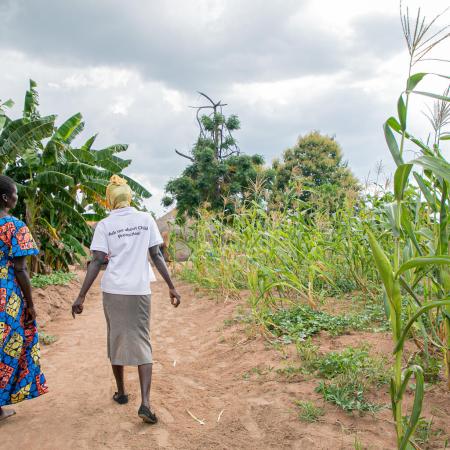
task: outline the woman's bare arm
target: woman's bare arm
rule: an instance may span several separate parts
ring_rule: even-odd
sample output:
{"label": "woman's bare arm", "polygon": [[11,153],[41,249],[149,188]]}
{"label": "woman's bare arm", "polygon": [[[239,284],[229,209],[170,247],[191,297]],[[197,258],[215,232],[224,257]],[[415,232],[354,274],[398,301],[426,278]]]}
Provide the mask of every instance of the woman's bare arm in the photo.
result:
{"label": "woman's bare arm", "polygon": [[159,245],[154,246],[149,248],[150,256],[155,266],[160,274],[163,278],[169,288],[169,293],[172,305],[175,307],[179,306],[181,299],[175,288],[171,278]]}
{"label": "woman's bare arm", "polygon": [[72,315],[75,319],[75,314],[81,314],[83,311],[83,305],[87,294],[92,285],[96,279],[100,271],[101,267],[105,262],[107,255],[106,253],[99,251],[93,251],[93,258],[88,265],[86,275],[81,288],[78,296],[72,306]]}
{"label": "woman's bare arm", "polygon": [[26,318],[25,323],[28,325],[32,323],[36,318],[32,296],[32,288],[31,283],[27,269],[26,256],[20,256],[13,259],[14,269],[14,273],[26,303]]}

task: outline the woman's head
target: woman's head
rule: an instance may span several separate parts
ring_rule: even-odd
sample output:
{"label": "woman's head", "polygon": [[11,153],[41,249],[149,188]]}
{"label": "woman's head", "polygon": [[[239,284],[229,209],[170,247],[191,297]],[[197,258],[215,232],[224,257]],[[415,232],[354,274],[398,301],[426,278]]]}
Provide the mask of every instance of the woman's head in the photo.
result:
{"label": "woman's head", "polygon": [[18,198],[16,185],[13,180],[9,177],[5,175],[0,175],[0,208],[9,210],[14,208],[16,206]]}
{"label": "woman's head", "polygon": [[117,175],[113,175],[110,179],[110,182],[107,187],[106,192],[106,198],[108,206],[111,210],[130,206],[132,198],[132,193],[131,189],[128,185],[126,180],[122,178]]}

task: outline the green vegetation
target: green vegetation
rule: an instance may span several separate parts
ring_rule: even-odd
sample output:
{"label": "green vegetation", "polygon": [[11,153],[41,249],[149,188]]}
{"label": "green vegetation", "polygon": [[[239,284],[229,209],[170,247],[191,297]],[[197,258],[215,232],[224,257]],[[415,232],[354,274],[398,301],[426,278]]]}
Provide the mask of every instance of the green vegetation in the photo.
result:
{"label": "green vegetation", "polygon": [[[389,389],[399,449],[409,449],[419,421],[423,403],[425,377],[431,382],[438,380],[440,365],[444,366],[450,390],[450,268],[449,235],[450,164],[444,156],[443,145],[450,137],[445,128],[450,122],[450,105],[449,88],[443,94],[420,91],[421,80],[433,77],[448,79],[446,75],[416,71],[416,64],[426,61],[428,53],[448,36],[444,30],[435,30],[436,19],[429,21],[420,12],[416,15],[402,14],[402,24],[410,56],[410,63],[404,89],[397,102],[397,116],[388,118],[384,125],[386,142],[397,167],[393,181],[393,192],[376,181],[374,189],[359,190],[345,165],[337,142],[315,132],[305,136],[268,170],[258,172],[256,178],[237,196],[223,197],[223,206],[199,208],[195,212],[196,220],[191,221],[173,241],[180,240],[191,250],[189,261],[181,268],[181,276],[224,297],[236,297],[245,289],[253,319],[268,336],[286,343],[295,342],[306,358],[302,367],[328,378],[318,388],[326,400],[334,402],[346,410],[376,411],[380,406],[367,401],[365,394],[369,378],[372,384],[384,383],[388,374],[379,372],[382,366],[374,366],[375,373],[370,373],[369,357],[364,349],[347,350],[342,353],[319,356],[311,343],[302,349],[301,341],[322,331],[338,334],[353,330],[389,330],[393,339],[394,361]],[[412,96],[435,102],[429,114],[431,133],[423,139],[414,136],[410,123]],[[414,399],[406,424],[403,398],[409,385],[414,385]],[[405,343],[410,338],[421,352],[420,357],[410,359],[406,367]],[[292,365],[278,371],[292,376],[301,370]],[[406,160],[406,156],[413,153],[416,159]],[[330,306],[328,297],[335,297]]]}
{"label": "green vegetation", "polygon": [[45,332],[41,331],[39,331],[39,341],[45,345],[50,345],[57,341],[57,337],[52,335],[46,334]]}
{"label": "green vegetation", "polygon": [[167,196],[163,198],[163,205],[168,206],[176,201],[179,218],[183,218],[185,214],[189,216],[198,216],[198,209],[202,206],[209,210],[216,211],[221,210],[229,214],[234,212],[235,203],[244,200],[249,187],[255,182],[258,173],[262,171],[263,159],[260,155],[249,156],[241,154],[232,133],[240,128],[239,118],[235,114],[227,117],[223,114],[223,103],[212,101],[207,95],[201,94],[210,104],[197,108],[197,119],[200,129],[199,135],[190,156],[177,151],[177,153],[191,161],[190,165],[186,168],[181,176],[170,181],[166,186]]}
{"label": "green vegetation", "polygon": [[41,274],[33,276],[31,280],[31,283],[34,288],[43,288],[47,286],[54,285],[67,285],[73,280],[77,278],[76,274],[69,272],[56,271],[48,275],[41,275]]}
{"label": "green vegetation", "polygon": [[283,337],[284,342],[301,341],[321,331],[327,331],[332,335],[337,335],[345,333],[351,330],[364,329],[368,324],[366,318],[358,315],[350,316],[334,316],[321,311],[315,310],[308,306],[302,306],[300,305],[290,309],[281,309],[274,312],[268,312],[264,320],[269,330],[274,334]]}
{"label": "green vegetation", "polygon": [[73,143],[83,130],[84,122],[80,113],[74,115],[58,126],[55,125],[56,115],[41,117],[38,108],[38,94],[35,81],[30,81],[30,87],[25,96],[23,116],[17,119],[10,119],[4,111],[13,105],[11,100],[0,105],[0,172],[11,177],[17,184],[19,195],[19,202],[13,213],[26,222],[38,244],[41,251],[39,255],[31,258],[31,272],[36,273],[45,273],[52,269],[58,270],[62,269],[67,270],[70,264],[77,262],[86,255],[85,248],[89,246],[93,231],[87,222],[101,220],[106,214],[104,196],[109,177],[116,173],[127,179],[136,196],[134,204],[139,205],[140,197],[150,197],[150,193],[140,185],[121,173],[132,161],[119,158],[117,154],[126,150],[128,145],[117,144],[100,150],[92,149],[96,135],[89,138],[82,145],[74,147]]}
{"label": "green vegetation", "polygon": [[295,403],[300,410],[298,415],[300,420],[310,423],[318,421],[320,417],[325,414],[323,408],[315,406],[312,402],[308,401],[296,401]]}
{"label": "green vegetation", "polygon": [[[395,364],[390,389],[393,415],[396,423],[397,443],[399,449],[407,449],[419,422],[424,395],[424,375],[422,366],[411,365],[403,369],[404,342],[412,330],[421,330],[425,347],[429,344],[428,329],[436,346],[443,352],[447,369],[448,385],[450,389],[450,271],[448,210],[449,206],[450,168],[440,149],[441,142],[450,136],[443,129],[450,119],[449,88],[442,95],[420,91],[418,85],[425,77],[440,76],[435,73],[413,72],[415,64],[424,60],[425,56],[447,36],[446,27],[437,31],[431,29],[436,19],[428,22],[419,11],[415,19],[411,20],[408,12],[402,16],[402,24],[410,56],[409,69],[404,91],[400,95],[397,104],[398,116],[389,118],[384,125],[386,142],[397,167],[394,177],[394,200],[385,206],[385,213],[388,220],[383,223],[381,228],[372,223],[368,224],[367,232],[375,263],[385,290],[394,346]],[[409,129],[410,99],[414,94],[438,99],[434,111],[429,117],[433,130],[433,141],[425,143],[413,136]],[[415,394],[410,416],[406,425],[403,419],[403,397],[411,376],[415,377]],[[408,162],[403,159],[407,145],[412,145],[419,156]],[[394,244],[384,249],[378,240],[381,233],[390,235]],[[405,297],[409,300],[408,309],[409,317],[405,321],[403,317]],[[411,172],[419,189],[414,189],[409,183]],[[442,325],[445,330],[443,335],[437,334]],[[422,174],[412,169],[423,169]]]}
{"label": "green vegetation", "polygon": [[[281,208],[294,205],[297,201],[306,202],[313,199],[313,204],[320,203],[327,205],[328,209],[333,212],[343,205],[348,195],[356,195],[360,188],[359,184],[343,160],[341,148],[335,139],[320,134],[316,131],[299,138],[297,144],[284,152],[282,161],[275,160],[268,174],[272,179],[272,183],[270,201],[272,205]],[[286,204],[283,193],[292,186],[292,180],[295,180],[296,195],[292,197],[290,203]]]}
{"label": "green vegetation", "polygon": [[356,410],[362,412],[370,412],[374,413],[380,410],[381,406],[367,401],[364,395],[364,387],[360,384],[355,382],[342,384],[336,383],[330,383],[321,381],[315,391],[322,394],[325,400],[338,406],[348,413]]}
{"label": "green vegetation", "polygon": [[330,352],[323,356],[316,358],[315,367],[319,375],[325,378],[330,379],[340,377],[360,378],[360,384],[373,385],[380,385],[389,382],[389,374],[386,370],[387,361],[383,358],[374,358],[370,356],[367,347],[361,347],[357,348],[349,347],[339,352]]}

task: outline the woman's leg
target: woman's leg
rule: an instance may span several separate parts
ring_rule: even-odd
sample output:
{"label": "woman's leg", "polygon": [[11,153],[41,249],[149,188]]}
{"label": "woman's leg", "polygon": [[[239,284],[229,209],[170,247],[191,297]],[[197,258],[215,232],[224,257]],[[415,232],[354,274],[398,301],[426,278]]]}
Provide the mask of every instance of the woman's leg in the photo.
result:
{"label": "woman's leg", "polygon": [[6,410],[1,407],[0,408],[0,421],[1,421],[8,418],[9,417],[15,414],[15,411],[11,409],[7,410]]}
{"label": "woman's leg", "polygon": [[121,395],[125,395],[124,376],[124,366],[118,365],[112,365],[113,374],[114,374],[117,386],[117,391],[119,396]]}
{"label": "woman's leg", "polygon": [[152,376],[152,365],[150,362],[149,364],[139,365],[138,368],[140,382],[141,396],[142,400],[141,405],[145,406],[150,409],[150,392]]}

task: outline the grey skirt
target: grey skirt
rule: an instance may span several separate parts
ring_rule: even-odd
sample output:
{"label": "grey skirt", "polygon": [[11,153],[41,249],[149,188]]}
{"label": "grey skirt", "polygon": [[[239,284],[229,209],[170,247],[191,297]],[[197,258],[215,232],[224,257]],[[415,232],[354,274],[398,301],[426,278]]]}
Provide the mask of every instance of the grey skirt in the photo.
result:
{"label": "grey skirt", "polygon": [[103,292],[103,304],[105,316],[107,324],[107,346],[108,356],[112,365],[124,365],[135,366],[152,363],[152,350],[149,331],[150,327],[151,295],[132,295],[112,294]]}

